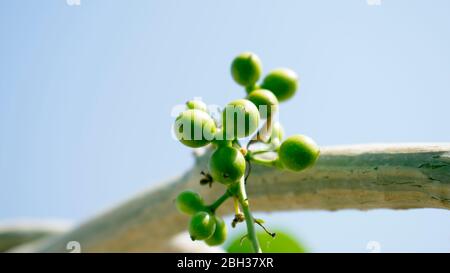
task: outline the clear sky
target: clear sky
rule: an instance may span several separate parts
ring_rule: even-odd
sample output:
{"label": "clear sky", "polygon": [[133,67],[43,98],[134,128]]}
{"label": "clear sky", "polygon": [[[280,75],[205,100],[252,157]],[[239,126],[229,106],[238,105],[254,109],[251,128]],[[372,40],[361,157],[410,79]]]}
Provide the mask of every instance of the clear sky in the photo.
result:
{"label": "clear sky", "polygon": [[[62,218],[80,221],[163,179],[167,179],[188,169],[193,163],[190,150],[175,141],[170,136],[172,107],[194,97],[201,97],[208,103],[222,105],[245,94],[229,76],[229,63],[241,51],[255,51],[262,59],[265,71],[282,66],[290,67],[300,74],[301,86],[296,98],[283,104],[280,116],[288,134],[303,133],[311,136],[321,145],[385,142],[450,142],[450,0],[381,0],[381,5],[368,5],[366,0],[269,1],[265,0],[243,1],[236,0],[218,1],[146,1],[80,0],[80,6],[68,5],[66,0],[47,1],[0,1],[0,219],[31,218]],[[269,226],[281,226],[295,233],[314,251],[366,251],[367,242],[380,241],[382,251],[450,251],[450,211],[423,209],[408,211],[386,211],[296,212],[265,215]]]}

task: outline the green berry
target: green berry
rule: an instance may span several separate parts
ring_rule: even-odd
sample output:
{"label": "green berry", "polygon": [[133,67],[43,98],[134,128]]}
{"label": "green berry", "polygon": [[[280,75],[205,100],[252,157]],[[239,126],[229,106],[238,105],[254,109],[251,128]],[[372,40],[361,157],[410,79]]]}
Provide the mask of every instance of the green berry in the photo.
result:
{"label": "green berry", "polygon": [[195,109],[200,110],[204,112],[207,112],[207,105],[203,102],[199,100],[191,100],[187,102],[186,101],[186,105],[188,109]]}
{"label": "green berry", "polygon": [[196,192],[195,192],[191,190],[185,190],[178,195],[176,199],[176,205],[179,211],[190,215],[202,210],[205,208],[202,197]]}
{"label": "green berry", "polygon": [[261,88],[267,89],[273,92],[278,99],[279,102],[285,101],[291,98],[295,93],[298,87],[298,78],[297,74],[293,71],[289,69],[283,68],[279,68],[281,69],[276,69],[272,71],[264,78]]}
{"label": "green berry", "polygon": [[305,169],[313,165],[319,156],[320,151],[316,143],[310,138],[306,136],[302,135],[296,135],[288,138],[282,143],[279,149],[278,153],[279,159],[285,168],[294,171],[300,171]]}
{"label": "green berry", "polygon": [[210,246],[217,246],[222,244],[225,242],[227,235],[227,230],[226,225],[223,219],[217,216],[215,216],[216,227],[214,232],[212,236],[205,240],[205,243]]}
{"label": "green berry", "polygon": [[231,65],[231,73],[234,80],[239,84],[243,86],[253,86],[257,82],[260,77],[262,71],[262,67],[261,62],[258,56],[253,53],[248,52],[244,52],[236,57],[233,61]]}
{"label": "green berry", "polygon": [[208,238],[212,236],[214,232],[216,227],[216,223],[213,215],[203,211],[200,211],[193,215],[189,224],[189,230],[190,236],[192,240],[203,240]]}
{"label": "green berry", "polygon": [[239,150],[233,147],[229,146],[219,146],[213,153],[210,158],[208,165],[209,170],[212,177],[215,181],[228,185],[233,183],[237,181],[244,175],[246,166],[245,158]]}
{"label": "green berry", "polygon": [[214,138],[216,130],[216,126],[214,121],[209,114],[197,109],[190,109],[181,113],[176,119],[174,128],[176,137],[180,142],[189,147],[196,148],[204,146],[211,142]]}
{"label": "green berry", "polygon": [[231,140],[227,140],[224,130],[223,131],[220,127],[219,129],[217,129],[213,142],[216,146],[232,146],[232,142]]}
{"label": "green berry", "polygon": [[253,133],[258,129],[259,121],[259,115],[258,108],[250,101],[246,99],[240,99],[232,102],[227,105],[223,111],[222,116],[223,129],[226,140],[231,140],[239,138],[247,137]]}
{"label": "green berry", "polygon": [[278,100],[274,94],[271,91],[263,89],[253,90],[248,96],[247,99],[254,103],[255,105],[258,109],[262,118],[267,118],[273,114],[278,110]]}

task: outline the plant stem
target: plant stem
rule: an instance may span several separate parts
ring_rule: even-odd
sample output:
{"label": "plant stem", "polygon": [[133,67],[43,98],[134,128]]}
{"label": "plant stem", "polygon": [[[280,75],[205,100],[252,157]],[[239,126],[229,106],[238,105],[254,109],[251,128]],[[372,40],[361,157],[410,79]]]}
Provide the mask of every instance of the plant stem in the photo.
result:
{"label": "plant stem", "polygon": [[245,181],[244,177],[242,177],[239,182],[238,198],[242,208],[244,214],[247,227],[247,235],[250,240],[252,244],[253,249],[255,253],[262,253],[256,234],[254,222],[254,219],[251,213],[247,196],[245,188]]}
{"label": "plant stem", "polygon": [[239,201],[235,196],[234,200],[234,204],[235,214],[236,215],[240,214]]}
{"label": "plant stem", "polygon": [[263,150],[260,150],[248,151],[251,152],[251,155],[256,155],[270,152],[274,152],[274,150],[272,149],[261,149]]}
{"label": "plant stem", "polygon": [[255,84],[250,86],[249,86],[245,88],[247,93],[249,94],[250,93],[255,90],[261,88],[257,85]]}
{"label": "plant stem", "polygon": [[267,143],[270,136],[272,132],[272,117],[273,113],[270,113],[272,114],[268,116],[265,122],[258,132],[257,135],[257,140],[258,140],[264,143]]}
{"label": "plant stem", "polygon": [[224,194],[217,199],[214,203],[208,206],[209,210],[211,210],[211,212],[215,212],[216,209],[222,205],[230,196],[231,198],[231,193],[227,190]]}
{"label": "plant stem", "polygon": [[249,157],[249,160],[253,163],[265,166],[272,167],[276,167],[282,169],[283,167],[281,163],[278,159],[279,158],[273,159],[265,159],[254,157],[251,154]]}

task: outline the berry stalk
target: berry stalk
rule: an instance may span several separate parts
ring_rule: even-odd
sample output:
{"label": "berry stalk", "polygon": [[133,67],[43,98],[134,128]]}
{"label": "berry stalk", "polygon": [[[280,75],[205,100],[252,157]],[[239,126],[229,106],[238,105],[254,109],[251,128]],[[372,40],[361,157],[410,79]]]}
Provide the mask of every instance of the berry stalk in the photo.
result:
{"label": "berry stalk", "polygon": [[247,235],[249,240],[251,241],[253,249],[255,253],[262,253],[257,236],[256,235],[255,227],[254,223],[254,219],[251,213],[247,196],[245,186],[245,181],[244,177],[242,177],[239,182],[238,195],[239,202],[242,208],[245,218],[245,220],[247,228]]}
{"label": "berry stalk", "polygon": [[227,190],[222,196],[217,199],[214,203],[209,206],[208,207],[210,211],[214,213],[228,198],[232,196],[230,192]]}

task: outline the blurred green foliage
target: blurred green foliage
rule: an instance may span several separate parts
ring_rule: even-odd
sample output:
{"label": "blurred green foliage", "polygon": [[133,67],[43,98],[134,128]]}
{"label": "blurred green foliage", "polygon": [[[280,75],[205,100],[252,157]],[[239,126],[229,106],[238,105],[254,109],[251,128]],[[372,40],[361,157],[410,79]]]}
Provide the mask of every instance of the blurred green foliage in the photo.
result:
{"label": "blurred green foliage", "polygon": [[[266,253],[304,253],[308,252],[307,248],[295,237],[283,231],[275,230],[276,236],[273,238],[264,232],[258,232],[257,235],[259,241],[263,252]],[[228,244],[225,246],[225,250],[229,253],[253,253],[250,241],[246,238],[241,240],[245,234],[239,234],[230,240]]]}

